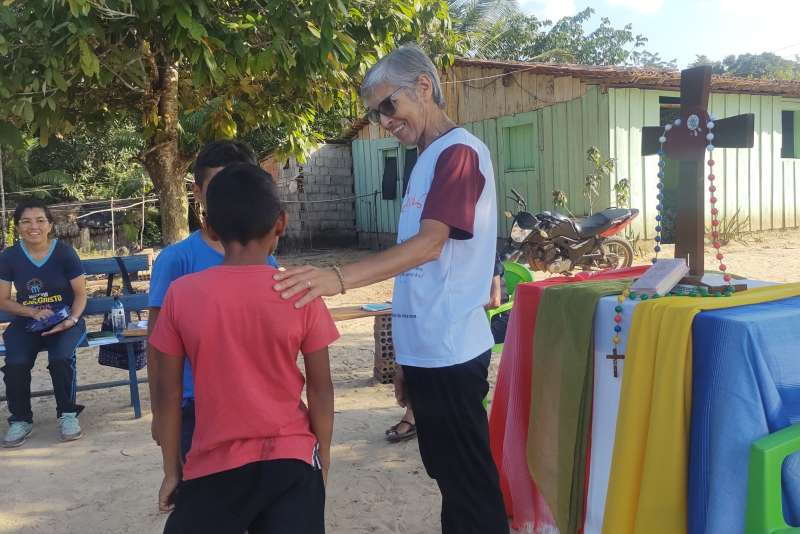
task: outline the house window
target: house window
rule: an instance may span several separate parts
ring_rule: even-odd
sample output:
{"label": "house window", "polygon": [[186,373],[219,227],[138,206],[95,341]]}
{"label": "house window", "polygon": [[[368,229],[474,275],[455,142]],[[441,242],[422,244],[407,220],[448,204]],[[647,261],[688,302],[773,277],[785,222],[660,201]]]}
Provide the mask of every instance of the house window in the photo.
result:
{"label": "house window", "polygon": [[534,125],[530,123],[521,125],[508,127],[504,129],[506,147],[505,162],[505,172],[533,170],[535,166]]}
{"label": "house window", "polygon": [[800,158],[800,111],[782,111],[782,137],[781,158]]}
{"label": "house window", "polygon": [[382,151],[383,161],[382,192],[382,200],[395,200],[397,197],[397,185],[399,173],[398,156],[397,149],[388,149]]}

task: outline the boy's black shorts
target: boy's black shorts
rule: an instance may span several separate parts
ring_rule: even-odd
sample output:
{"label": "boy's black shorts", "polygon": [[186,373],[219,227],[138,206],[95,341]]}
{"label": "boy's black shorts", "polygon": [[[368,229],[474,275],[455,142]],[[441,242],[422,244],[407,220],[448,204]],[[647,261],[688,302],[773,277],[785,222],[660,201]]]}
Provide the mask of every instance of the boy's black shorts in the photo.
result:
{"label": "boy's black shorts", "polygon": [[183,482],[179,488],[175,508],[166,522],[164,534],[285,534],[325,534],[324,513],[325,490],[321,471],[304,462],[297,460],[273,460],[252,463],[235,469]]}

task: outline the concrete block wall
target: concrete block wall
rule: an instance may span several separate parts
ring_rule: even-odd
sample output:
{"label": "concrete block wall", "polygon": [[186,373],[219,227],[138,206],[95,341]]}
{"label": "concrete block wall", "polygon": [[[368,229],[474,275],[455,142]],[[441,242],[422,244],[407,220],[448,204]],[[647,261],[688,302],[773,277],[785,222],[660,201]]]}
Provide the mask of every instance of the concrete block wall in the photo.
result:
{"label": "concrete block wall", "polygon": [[357,243],[355,216],[354,183],[350,144],[326,144],[321,146],[309,156],[306,162],[301,164],[292,158],[282,164],[271,159],[263,161],[261,166],[270,171],[278,185],[280,195],[289,218],[288,229],[281,243],[281,250],[293,250],[325,247],[352,246]]}

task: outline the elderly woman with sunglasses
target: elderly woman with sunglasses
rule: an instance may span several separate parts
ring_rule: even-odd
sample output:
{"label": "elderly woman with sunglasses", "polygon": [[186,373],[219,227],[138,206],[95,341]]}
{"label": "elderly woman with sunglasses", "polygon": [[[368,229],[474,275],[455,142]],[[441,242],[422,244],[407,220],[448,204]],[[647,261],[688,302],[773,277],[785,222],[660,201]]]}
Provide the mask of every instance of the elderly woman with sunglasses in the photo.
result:
{"label": "elderly woman with sunglasses", "polygon": [[301,293],[295,305],[300,307],[320,296],[328,296],[395,277],[393,308],[393,333],[398,370],[395,379],[395,393],[400,406],[413,406],[421,456],[428,474],[437,481],[442,495],[442,533],[507,534],[508,526],[496,469],[490,454],[487,417],[481,402],[488,391],[487,373],[493,339],[484,309],[492,281],[497,232],[495,184],[489,149],[478,139],[446,116],[439,75],[429,58],[415,46],[402,46],[383,58],[367,74],[360,90],[371,120],[379,123],[405,146],[417,146],[419,153],[403,202],[398,228],[398,245],[358,262],[326,269],[304,266],[278,274],[275,288],[285,299]]}

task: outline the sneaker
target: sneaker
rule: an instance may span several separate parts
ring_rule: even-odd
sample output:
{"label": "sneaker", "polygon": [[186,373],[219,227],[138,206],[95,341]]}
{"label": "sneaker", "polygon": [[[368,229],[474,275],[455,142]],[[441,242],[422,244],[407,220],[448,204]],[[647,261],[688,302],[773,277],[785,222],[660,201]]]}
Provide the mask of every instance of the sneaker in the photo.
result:
{"label": "sneaker", "polygon": [[61,441],[71,441],[76,440],[82,437],[82,432],[77,417],[78,413],[63,413],[61,417],[58,420],[61,437]]}
{"label": "sneaker", "polygon": [[21,421],[10,422],[10,426],[1,445],[5,448],[13,448],[21,446],[26,440],[31,433],[33,427],[32,423]]}

